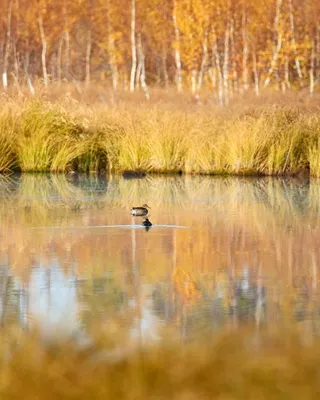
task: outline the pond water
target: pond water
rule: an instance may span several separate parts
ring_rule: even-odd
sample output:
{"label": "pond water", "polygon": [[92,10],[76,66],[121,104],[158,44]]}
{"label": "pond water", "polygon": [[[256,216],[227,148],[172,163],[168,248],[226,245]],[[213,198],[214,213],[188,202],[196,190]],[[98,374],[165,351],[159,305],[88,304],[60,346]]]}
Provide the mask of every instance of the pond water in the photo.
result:
{"label": "pond water", "polygon": [[[319,266],[320,254],[320,182],[270,178],[150,177],[139,179],[125,179],[119,176],[106,177],[23,174],[0,178],[0,316],[2,324],[16,322],[27,327],[36,323],[47,331],[57,327],[62,331],[73,332],[85,328],[96,321],[103,322],[118,318],[126,323],[127,328],[146,337],[155,338],[173,332],[184,338],[209,333],[222,327],[236,327],[250,323],[260,326],[291,323],[302,324],[314,333],[320,330]],[[148,203],[150,207],[149,218],[154,225],[146,231],[141,225],[141,218],[131,216],[130,207]]]}

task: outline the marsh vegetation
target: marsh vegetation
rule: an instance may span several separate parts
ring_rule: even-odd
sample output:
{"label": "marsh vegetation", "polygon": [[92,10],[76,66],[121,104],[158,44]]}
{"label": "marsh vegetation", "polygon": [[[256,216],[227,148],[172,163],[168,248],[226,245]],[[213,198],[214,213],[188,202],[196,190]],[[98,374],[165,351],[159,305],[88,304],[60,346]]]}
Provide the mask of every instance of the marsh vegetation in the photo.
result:
{"label": "marsh vegetation", "polygon": [[43,100],[28,100],[19,102],[3,100],[0,113],[0,172],[17,170],[28,172],[81,172],[104,171],[110,172],[141,171],[152,173],[228,174],[246,175],[251,174],[273,175],[309,173],[313,176],[320,177],[320,117],[317,113],[291,107],[270,107],[234,115],[210,112],[208,108],[186,113],[182,110],[171,110],[158,107],[141,108],[137,107],[117,108],[90,107],[75,103],[69,104],[47,102]]}

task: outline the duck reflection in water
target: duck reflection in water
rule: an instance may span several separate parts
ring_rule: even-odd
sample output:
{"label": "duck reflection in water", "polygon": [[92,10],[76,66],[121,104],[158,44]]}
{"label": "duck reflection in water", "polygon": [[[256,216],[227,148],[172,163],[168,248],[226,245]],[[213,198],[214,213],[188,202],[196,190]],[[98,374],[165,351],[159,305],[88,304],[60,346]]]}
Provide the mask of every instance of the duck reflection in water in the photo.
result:
{"label": "duck reflection in water", "polygon": [[144,226],[147,232],[150,228],[151,228],[152,224],[150,220],[146,217],[145,217],[142,223],[143,227]]}

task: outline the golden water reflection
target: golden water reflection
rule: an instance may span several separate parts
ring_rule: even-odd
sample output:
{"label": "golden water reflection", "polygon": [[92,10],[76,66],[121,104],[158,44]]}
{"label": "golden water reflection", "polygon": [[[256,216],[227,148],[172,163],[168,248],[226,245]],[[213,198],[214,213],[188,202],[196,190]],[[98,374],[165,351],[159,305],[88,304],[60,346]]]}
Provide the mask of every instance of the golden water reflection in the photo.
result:
{"label": "golden water reflection", "polygon": [[[186,338],[222,327],[235,327],[245,323],[253,323],[257,326],[306,322],[315,331],[319,330],[320,301],[319,296],[320,183],[316,181],[302,181],[291,179],[259,178],[151,177],[141,179],[125,179],[118,177],[35,175],[25,175],[0,178],[0,312],[2,324],[17,320],[25,327],[39,320],[46,330],[57,324],[68,332],[80,329],[96,321],[106,321],[115,316],[124,319],[132,331],[144,336],[159,337],[164,326]],[[151,206],[150,219],[154,224],[149,231],[130,228],[131,224],[140,224],[141,220],[130,216],[130,206],[147,203]]]}

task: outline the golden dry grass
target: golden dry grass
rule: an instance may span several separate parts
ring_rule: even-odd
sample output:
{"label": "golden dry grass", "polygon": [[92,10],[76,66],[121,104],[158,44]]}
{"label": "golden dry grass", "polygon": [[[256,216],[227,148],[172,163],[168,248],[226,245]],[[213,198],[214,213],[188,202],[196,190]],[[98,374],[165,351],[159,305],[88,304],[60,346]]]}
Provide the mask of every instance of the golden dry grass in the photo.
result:
{"label": "golden dry grass", "polygon": [[13,101],[7,98],[1,100],[3,104],[0,113],[0,145],[2,150],[0,160],[0,171],[15,170],[40,172],[44,171],[61,172],[76,171],[83,172],[107,170],[111,172],[138,171],[167,173],[218,174],[254,174],[277,175],[310,170],[311,175],[320,176],[320,163],[318,147],[320,131],[320,115],[315,111],[306,112],[302,108],[284,106],[257,108],[250,112],[229,114],[211,112],[208,107],[200,108],[188,111],[174,109],[170,110],[159,106],[116,108],[83,105],[69,98],[57,103],[48,102],[42,99],[30,99]]}

